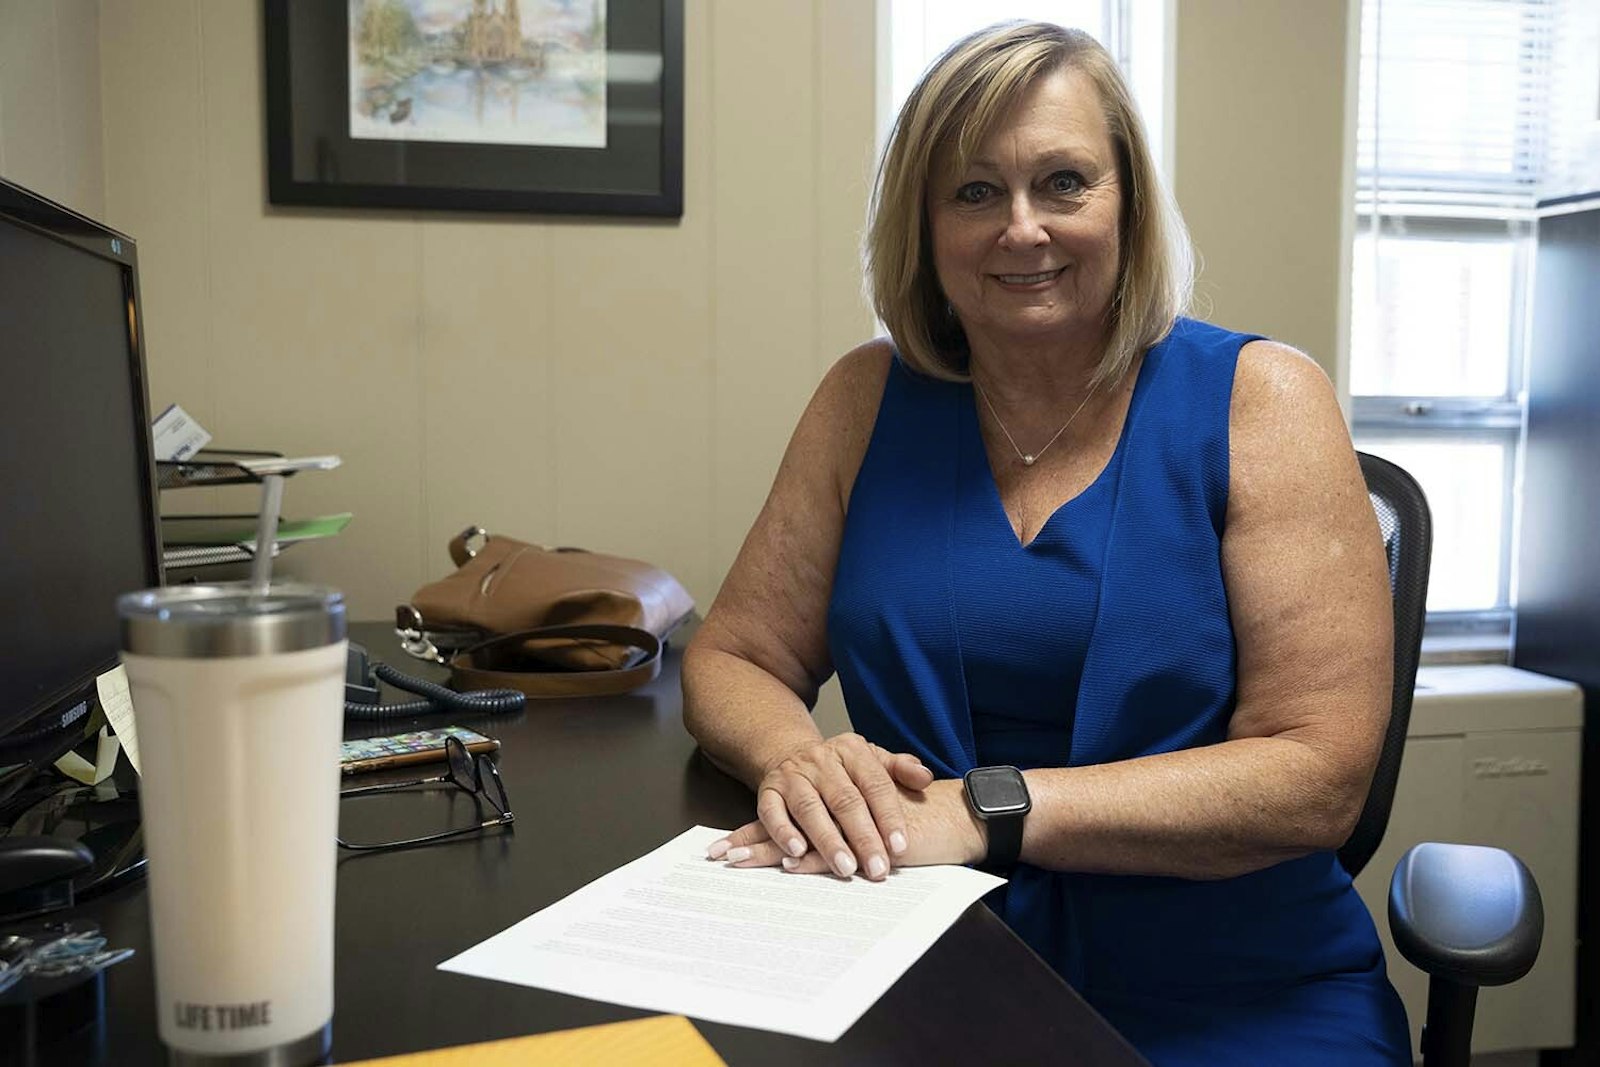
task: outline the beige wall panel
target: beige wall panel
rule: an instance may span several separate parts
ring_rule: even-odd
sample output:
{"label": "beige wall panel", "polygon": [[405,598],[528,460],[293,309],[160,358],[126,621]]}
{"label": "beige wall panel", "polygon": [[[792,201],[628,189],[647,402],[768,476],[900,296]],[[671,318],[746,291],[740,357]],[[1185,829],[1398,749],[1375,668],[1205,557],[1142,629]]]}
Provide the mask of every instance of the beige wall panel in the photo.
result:
{"label": "beige wall panel", "polygon": [[1176,35],[1176,194],[1205,264],[1197,288],[1197,312],[1224,326],[1264,333],[1305,350],[1333,375],[1338,335],[1347,0],[1178,0]]}
{"label": "beige wall panel", "polygon": [[[228,445],[342,454],[346,468],[289,483],[287,513],[354,510],[356,522],[334,543],[294,548],[280,566],[345,587],[357,616],[376,617],[444,567],[442,541],[467,521],[526,535],[643,555],[671,568],[707,606],[765,494],[795,420],[825,366],[871,330],[859,292],[857,248],[871,163],[873,26],[870,6],[844,2],[689,3],[686,30],[686,213],[682,223],[270,209],[265,205],[259,10],[256,4],[150,0],[101,11],[108,216],[141,240],[155,402],[180,399]],[[167,498],[172,510],[203,510],[207,495]],[[251,492],[220,493],[230,507],[253,508]]]}
{"label": "beige wall panel", "polygon": [[416,224],[421,234],[421,418],[414,447],[417,472],[425,476],[425,509],[420,566],[424,580],[441,576],[451,568],[445,548],[448,539],[470,523],[523,539],[554,540],[554,412],[558,406],[549,386],[552,359],[547,228],[531,220],[508,217],[422,219]]}
{"label": "beige wall panel", "polygon": [[[818,378],[843,353],[874,334],[876,325],[863,289],[861,245],[875,164],[876,5],[852,0],[819,0],[816,9],[816,43],[813,53],[817,120],[816,275],[817,327],[816,349]],[[836,677],[820,690],[814,714],[818,728],[828,737],[851,728],[842,693]]]}
{"label": "beige wall panel", "polygon": [[95,219],[104,219],[105,209],[100,77],[99,0],[55,0],[62,156],[61,187],[65,203]]}
{"label": "beige wall panel", "polygon": [[717,210],[713,225],[714,356],[715,360],[713,568],[724,574],[766,495],[790,433],[817,378],[815,279],[815,146],[812,48],[814,29],[810,5],[764,0],[711,5],[713,189]]}
{"label": "beige wall panel", "polygon": [[691,4],[686,12],[684,218],[678,223],[557,222],[550,226],[547,249],[551,327],[552,388],[561,403],[553,405],[556,541],[648,558],[678,576],[704,611],[714,596],[722,572],[712,573],[712,351],[710,270],[713,217],[709,117],[711,103],[707,40],[710,17],[705,5]]}
{"label": "beige wall panel", "polygon": [[53,5],[35,0],[0,0],[0,116],[4,122],[0,135],[5,143],[5,177],[55,201],[69,202],[65,181],[60,117],[61,97],[57,71],[56,39],[57,33]]}
{"label": "beige wall panel", "polygon": [[208,319],[218,412],[211,428],[219,441],[237,447],[267,447],[293,454],[339,453],[346,464],[337,472],[296,476],[285,491],[284,513],[298,516],[351,509],[357,517],[343,535],[329,543],[296,547],[284,558],[287,571],[345,589],[355,617],[384,617],[420,580],[422,467],[403,430],[422,420],[417,347],[421,323],[420,230],[408,216],[351,212],[269,210],[264,202],[263,98],[259,20],[255,4],[203,5],[205,177],[209,200],[210,288],[199,314]]}
{"label": "beige wall panel", "polygon": [[[176,401],[208,428],[216,421],[206,301],[211,277],[207,240],[207,206],[199,17],[192,0],[151,0],[138,4],[106,3],[100,13],[106,220],[138,241],[142,300],[152,407],[157,411]],[[187,498],[172,498],[171,504],[187,510],[195,506]]]}
{"label": "beige wall panel", "polygon": [[213,429],[219,440],[238,447],[270,447],[292,454],[338,453],[345,463],[337,472],[297,476],[285,492],[285,515],[302,515],[354,510],[356,521],[337,541],[295,549],[291,570],[344,587],[357,617],[382,617],[397,597],[410,593],[421,577],[421,509],[424,463],[409,432],[423,417],[417,359],[419,293],[415,225],[399,222],[358,222],[288,219],[217,226],[214,247],[232,250],[238,270],[217,270],[211,294],[219,416]]}
{"label": "beige wall panel", "polygon": [[876,324],[864,294],[861,249],[874,170],[876,27],[875,5],[853,0],[818,0],[816,7],[816,43],[813,54],[816,101],[816,303],[818,376],[843,353],[873,335]]}
{"label": "beige wall panel", "polygon": [[554,412],[557,516],[555,536],[559,542],[646,557],[677,574],[702,602],[709,594],[710,421],[708,297],[704,280],[709,249],[704,204],[698,218],[679,227],[550,228],[553,390],[561,399]]}

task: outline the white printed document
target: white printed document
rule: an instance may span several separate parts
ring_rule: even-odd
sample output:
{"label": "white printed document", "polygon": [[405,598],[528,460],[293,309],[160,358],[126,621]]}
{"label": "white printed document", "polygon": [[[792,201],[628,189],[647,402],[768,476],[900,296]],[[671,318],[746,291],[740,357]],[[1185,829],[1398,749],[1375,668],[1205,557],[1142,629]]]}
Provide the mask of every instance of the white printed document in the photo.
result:
{"label": "white printed document", "polygon": [[735,869],[705,858],[706,847],[729,831],[696,827],[442,964],[440,969],[630,1006],[828,1041],[837,1040],[973,902],[1004,880],[957,865],[897,869],[883,882],[786,873],[777,868]]}

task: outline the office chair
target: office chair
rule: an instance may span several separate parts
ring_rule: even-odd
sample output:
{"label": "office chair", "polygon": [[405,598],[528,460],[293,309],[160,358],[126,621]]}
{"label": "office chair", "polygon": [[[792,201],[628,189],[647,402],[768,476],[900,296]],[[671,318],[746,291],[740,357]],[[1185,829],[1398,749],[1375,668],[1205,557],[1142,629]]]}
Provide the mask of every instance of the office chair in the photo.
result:
{"label": "office chair", "polygon": [[[1471,1033],[1478,987],[1510,983],[1525,975],[1535,962],[1543,932],[1543,907],[1533,875],[1519,859],[1500,848],[1422,842],[1408,851],[1397,864],[1390,886],[1389,921],[1395,945],[1408,961],[1429,975],[1428,1008],[1421,1042],[1424,1067],[1465,1067],[1469,1063]],[[1400,467],[1373,455],[1357,453],[1385,543],[1394,608],[1395,658],[1391,713],[1376,773],[1357,825],[1337,856],[1353,879],[1381,844],[1393,801],[1410,716],[1424,620],[1431,553],[1431,518],[1425,495],[1416,481]]]}

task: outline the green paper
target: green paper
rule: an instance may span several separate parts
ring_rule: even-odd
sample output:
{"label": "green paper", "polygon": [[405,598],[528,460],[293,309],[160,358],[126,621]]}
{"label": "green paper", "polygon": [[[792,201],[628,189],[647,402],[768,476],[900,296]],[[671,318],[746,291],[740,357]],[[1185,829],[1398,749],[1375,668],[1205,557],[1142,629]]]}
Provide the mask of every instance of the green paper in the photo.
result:
{"label": "green paper", "polygon": [[[256,517],[252,515],[225,515],[221,516],[168,516],[162,518],[162,539],[167,546],[194,546],[253,545],[256,531]],[[283,543],[330,537],[340,533],[354,516],[346,512],[304,519],[280,521],[276,541]]]}

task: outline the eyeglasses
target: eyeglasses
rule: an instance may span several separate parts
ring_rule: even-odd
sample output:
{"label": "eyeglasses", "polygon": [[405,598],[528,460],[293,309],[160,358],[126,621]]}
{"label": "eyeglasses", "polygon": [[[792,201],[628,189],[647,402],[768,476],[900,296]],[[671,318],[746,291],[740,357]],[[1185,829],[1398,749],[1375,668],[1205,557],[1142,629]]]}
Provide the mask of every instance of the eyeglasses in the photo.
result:
{"label": "eyeglasses", "polygon": [[451,785],[470,793],[476,806],[483,800],[497,813],[496,817],[483,820],[473,825],[418,837],[377,843],[352,843],[336,837],[338,847],[353,851],[376,851],[412,847],[486,831],[492,827],[510,825],[514,819],[500,774],[494,763],[484,754],[473,756],[459,738],[448,734],[444,740],[448,769],[443,775],[341,790],[341,799],[372,795],[434,784]]}

